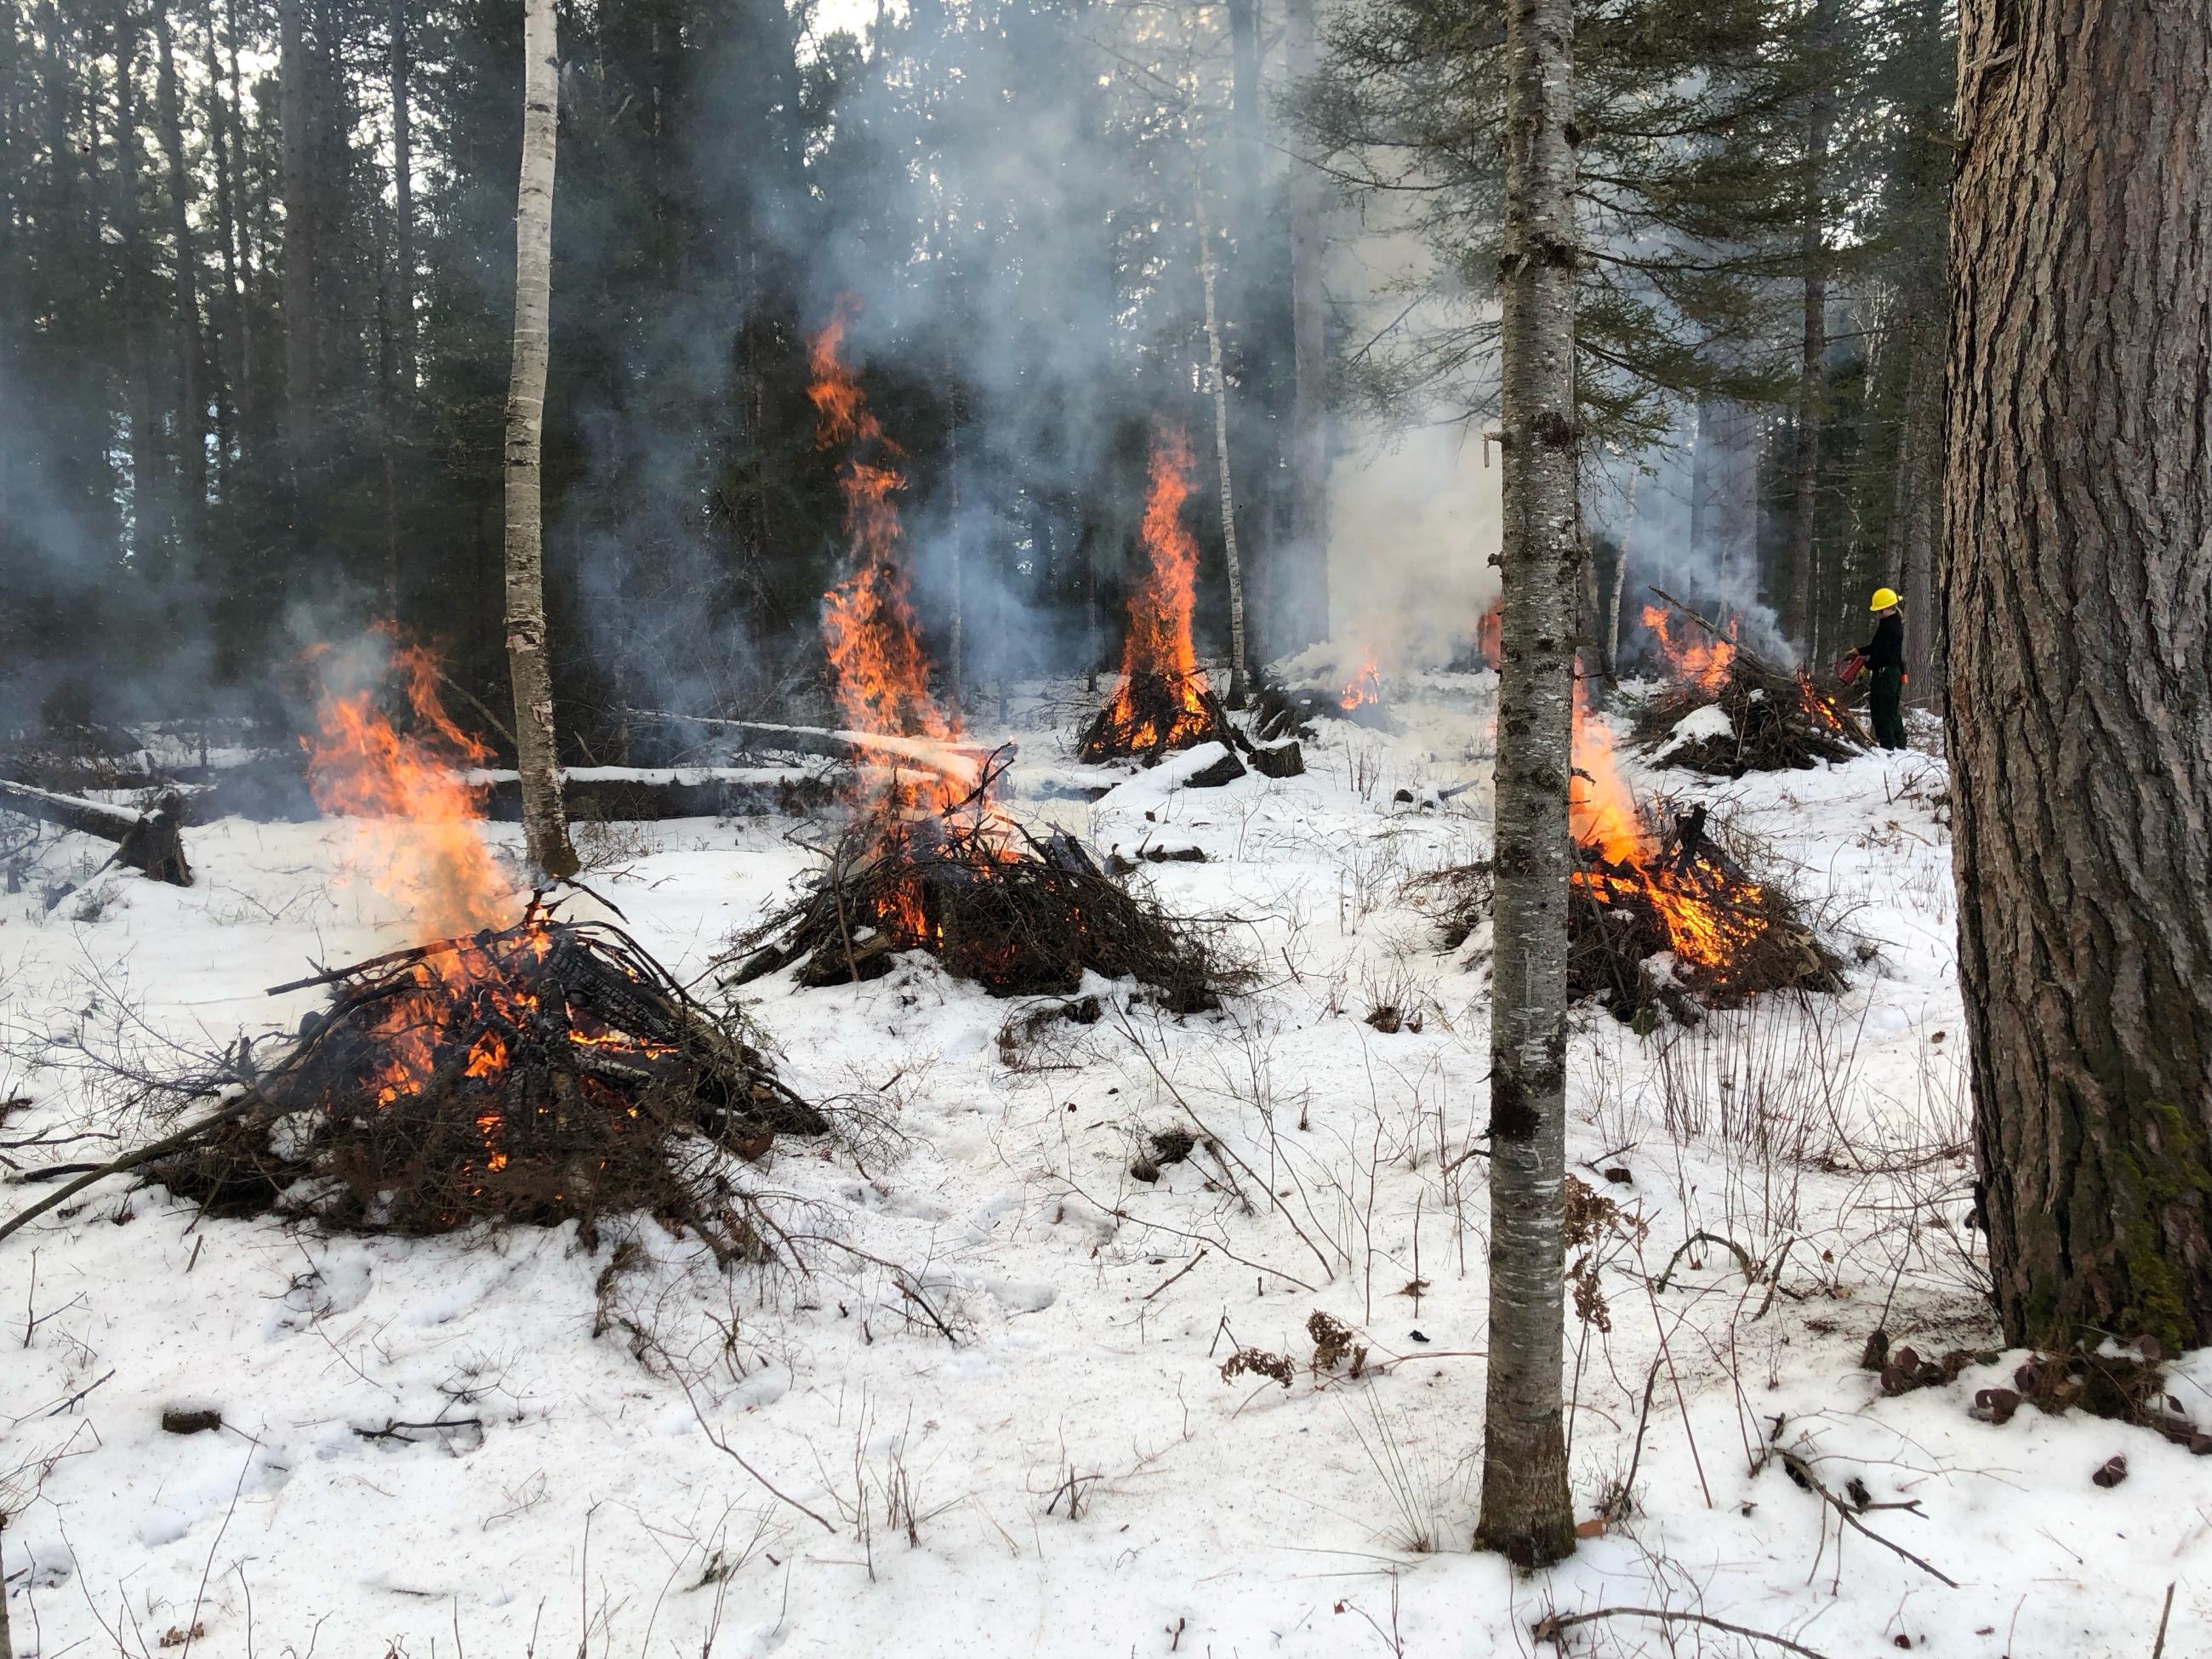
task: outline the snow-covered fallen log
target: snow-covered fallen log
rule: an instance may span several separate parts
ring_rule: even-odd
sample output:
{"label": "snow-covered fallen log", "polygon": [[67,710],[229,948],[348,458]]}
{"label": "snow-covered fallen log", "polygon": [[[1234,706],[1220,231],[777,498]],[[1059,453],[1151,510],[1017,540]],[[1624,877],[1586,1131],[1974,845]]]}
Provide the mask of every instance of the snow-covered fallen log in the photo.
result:
{"label": "snow-covered fallen log", "polygon": [[161,796],[150,811],[143,812],[13,782],[0,781],[0,809],[116,843],[113,860],[139,870],[150,878],[179,886],[191,886],[192,878],[182,844],[183,799],[174,793]]}

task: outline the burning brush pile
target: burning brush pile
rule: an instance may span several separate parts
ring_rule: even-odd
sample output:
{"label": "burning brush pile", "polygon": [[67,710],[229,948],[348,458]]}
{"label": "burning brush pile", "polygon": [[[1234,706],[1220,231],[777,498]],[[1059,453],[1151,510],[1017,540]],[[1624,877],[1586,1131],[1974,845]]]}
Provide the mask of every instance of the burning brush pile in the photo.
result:
{"label": "burning brush pile", "polygon": [[1814,685],[1805,671],[1787,672],[1772,667],[1702,617],[1668,599],[1666,605],[1645,605],[1642,615],[1668,665],[1671,684],[1647,703],[1635,722],[1635,738],[1648,750],[1651,763],[1735,779],[1753,770],[1808,769],[1820,763],[1847,760],[1871,745],[1852,714]]}
{"label": "burning brush pile", "polygon": [[253,1107],[157,1170],[158,1179],[219,1213],[280,1212],[338,1226],[428,1235],[485,1218],[545,1224],[641,1212],[696,1233],[727,1261],[755,1243],[720,1168],[723,1153],[757,1161],[778,1136],[825,1133],[823,1116],[783,1086],[739,1026],[697,1004],[627,935],[609,926],[559,921],[533,903],[520,924],[420,947],[316,977],[333,988],[328,1007],[303,1019],[299,1037],[273,1065],[248,1073]]}
{"label": "burning brush pile", "polygon": [[[1711,834],[1702,805],[1660,830],[1639,809],[1613,764],[1611,735],[1601,721],[1584,716],[1577,700],[1574,745],[1576,789],[1570,819],[1579,860],[1571,877],[1568,974],[1571,999],[1594,1000],[1625,1022],[1638,1021],[1659,1007],[1691,1024],[1704,1008],[1739,1006],[1756,994],[1785,990],[1832,992],[1842,988],[1841,963],[1820,941],[1784,890],[1754,878]],[[1452,869],[1423,878],[1440,921],[1446,948],[1455,950],[1490,924],[1492,869],[1485,864]]]}
{"label": "burning brush pile", "polygon": [[[799,983],[818,987],[878,978],[906,951],[927,951],[952,973],[1001,996],[1074,992],[1086,970],[1148,983],[1177,1012],[1212,1008],[1228,974],[1206,942],[1106,873],[1073,836],[1031,837],[991,804],[999,765],[956,746],[960,727],[928,688],[928,659],[911,605],[896,495],[904,486],[901,453],[866,405],[855,373],[839,356],[848,315],[842,311],[814,343],[812,359],[819,441],[847,452],[841,472],[854,568],[825,600],[823,636],[842,719],[852,731],[887,739],[876,764],[856,774],[843,827],[811,890],[736,941],[729,983],[742,984],[799,963]],[[1168,672],[1121,696],[1099,716],[1136,750],[1162,754],[1231,731],[1189,653],[1188,607],[1195,546],[1184,569],[1180,659],[1171,651],[1177,628],[1170,598],[1146,636],[1168,644]],[[1171,527],[1188,486],[1172,462],[1164,476],[1157,455],[1148,539],[1157,516]]]}
{"label": "burning brush pile", "polygon": [[1292,776],[1304,769],[1296,748],[1259,749],[1233,726],[1197,660],[1193,631],[1198,563],[1197,541],[1182,522],[1182,508],[1192,490],[1193,455],[1182,428],[1164,423],[1156,428],[1149,460],[1147,501],[1139,531],[1146,562],[1143,578],[1131,594],[1121,684],[1078,739],[1078,757],[1090,764],[1136,759],[1149,766],[1170,753],[1218,741],[1231,751],[1212,782],[1227,782],[1244,771],[1237,752],[1267,776]]}
{"label": "burning brush pile", "polygon": [[798,963],[797,982],[812,988],[880,977],[907,951],[925,950],[953,974],[1000,996],[1073,994],[1088,971],[1147,983],[1172,1012],[1201,1012],[1218,1006],[1218,989],[1234,976],[1201,939],[1103,870],[1077,839],[1058,831],[1040,841],[987,812],[967,807],[930,817],[867,817],[856,820],[830,853],[827,869],[812,891],[738,940],[729,982],[738,986]]}
{"label": "burning brush pile", "polygon": [[155,1170],[169,1188],[222,1213],[273,1212],[344,1226],[427,1235],[488,1219],[546,1224],[641,1212],[695,1231],[727,1260],[754,1242],[724,1175],[726,1154],[757,1160],[777,1135],[824,1133],[823,1116],[783,1086],[740,1024],[696,1002],[629,936],[611,925],[562,920],[532,897],[517,921],[504,880],[477,830],[480,798],[458,778],[470,746],[436,703],[436,665],[420,650],[400,650],[414,729],[404,735],[380,713],[374,688],[325,696],[309,775],[325,811],[355,815],[355,870],[410,910],[426,934],[422,945],[275,988],[275,994],[327,984],[331,996],[275,1057],[237,1046],[230,1103]]}

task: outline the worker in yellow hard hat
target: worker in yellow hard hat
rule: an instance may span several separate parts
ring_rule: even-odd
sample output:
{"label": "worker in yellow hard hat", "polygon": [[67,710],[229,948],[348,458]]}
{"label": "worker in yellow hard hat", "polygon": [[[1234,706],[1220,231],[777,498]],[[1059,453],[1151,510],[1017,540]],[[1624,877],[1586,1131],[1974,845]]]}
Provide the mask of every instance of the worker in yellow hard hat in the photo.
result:
{"label": "worker in yellow hard hat", "polygon": [[1899,750],[1908,745],[1901,710],[1904,671],[1904,635],[1900,597],[1893,589],[1881,586],[1873,594],[1869,611],[1880,618],[1872,640],[1855,651],[1862,669],[1870,673],[1870,712],[1875,738],[1884,750]]}

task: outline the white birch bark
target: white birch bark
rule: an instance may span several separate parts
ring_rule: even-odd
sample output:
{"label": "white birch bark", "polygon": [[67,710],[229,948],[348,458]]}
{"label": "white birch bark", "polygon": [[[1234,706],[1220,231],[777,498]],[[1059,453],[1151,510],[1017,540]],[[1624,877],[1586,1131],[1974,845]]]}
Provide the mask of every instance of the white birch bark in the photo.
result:
{"label": "white birch bark", "polygon": [[1244,586],[1236,531],[1223,352],[1216,299],[1217,273],[1202,198],[1196,212],[1204,298],[1204,325],[1207,343],[1210,386],[1219,482],[1220,508],[1230,603],[1231,676],[1224,705],[1234,709],[1243,707],[1249,696]]}
{"label": "white birch bark", "polygon": [[512,366],[505,437],[505,635],[510,668],[522,807],[529,857],[538,871],[550,878],[573,875],[580,866],[568,838],[555,754],[553,709],[543,581],[541,446],[548,360],[552,203],[557,127],[557,47],[554,0],[525,0],[525,104],[516,226],[516,284]]}

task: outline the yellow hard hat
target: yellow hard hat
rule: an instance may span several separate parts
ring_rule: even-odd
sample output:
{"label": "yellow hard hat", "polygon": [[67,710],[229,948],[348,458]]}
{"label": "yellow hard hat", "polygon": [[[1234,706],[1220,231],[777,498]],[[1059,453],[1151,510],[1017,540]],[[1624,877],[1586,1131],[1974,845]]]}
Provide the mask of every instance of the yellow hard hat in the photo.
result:
{"label": "yellow hard hat", "polygon": [[1877,589],[1872,598],[1870,610],[1875,612],[1881,612],[1900,604],[1899,595],[1892,588],[1884,586]]}

